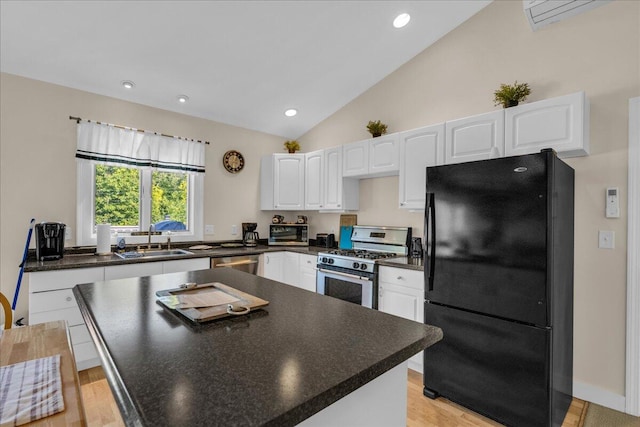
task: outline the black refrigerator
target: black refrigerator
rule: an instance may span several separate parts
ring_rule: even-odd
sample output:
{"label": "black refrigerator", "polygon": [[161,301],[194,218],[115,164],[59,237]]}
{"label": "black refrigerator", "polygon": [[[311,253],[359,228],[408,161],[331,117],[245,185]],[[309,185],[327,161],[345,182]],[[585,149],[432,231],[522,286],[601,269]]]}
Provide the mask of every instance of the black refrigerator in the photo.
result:
{"label": "black refrigerator", "polygon": [[574,176],[574,171],[550,149],[534,154],[427,168],[425,220],[425,323],[442,327],[444,339],[424,351],[424,395],[433,398],[441,396],[509,426],[560,426],[572,399],[573,328]]}

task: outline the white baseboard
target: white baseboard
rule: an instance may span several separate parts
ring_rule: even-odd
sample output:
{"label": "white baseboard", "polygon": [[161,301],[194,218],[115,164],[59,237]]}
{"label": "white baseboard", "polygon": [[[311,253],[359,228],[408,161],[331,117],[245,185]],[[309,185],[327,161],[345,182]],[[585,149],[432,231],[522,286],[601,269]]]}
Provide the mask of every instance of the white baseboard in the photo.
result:
{"label": "white baseboard", "polygon": [[575,381],[573,383],[573,396],[579,399],[594,403],[621,412],[625,412],[626,401],[625,396],[621,395],[587,384]]}

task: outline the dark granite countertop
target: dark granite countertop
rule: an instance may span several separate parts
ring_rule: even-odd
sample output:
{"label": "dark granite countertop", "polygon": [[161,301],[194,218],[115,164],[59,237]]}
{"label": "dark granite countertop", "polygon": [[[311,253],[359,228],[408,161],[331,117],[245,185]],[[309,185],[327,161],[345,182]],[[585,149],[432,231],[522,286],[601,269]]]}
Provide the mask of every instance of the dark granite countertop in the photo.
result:
{"label": "dark granite countertop", "polygon": [[389,258],[377,260],[378,265],[382,266],[386,266],[416,270],[420,271],[424,271],[424,259],[420,258],[402,257],[395,258]]}
{"label": "dark granite countertop", "polygon": [[[297,424],[441,339],[443,333],[440,329],[231,269],[215,269],[184,273],[176,273],[77,285],[73,290],[81,311],[100,354],[104,368],[124,419],[128,425],[207,425],[242,426],[273,425],[284,426]],[[218,281],[271,302],[266,308],[236,318],[219,320],[198,326],[156,303],[155,291],[176,287],[185,282],[207,283]]]}
{"label": "dark granite countertop", "polygon": [[173,248],[182,248],[194,254],[157,257],[153,258],[138,258],[122,259],[114,254],[104,255],[96,255],[85,250],[67,251],[63,257],[58,260],[36,261],[35,257],[28,260],[25,266],[25,272],[50,271],[67,269],[84,268],[139,263],[166,261],[195,258],[215,258],[231,256],[253,255],[268,252],[287,251],[315,255],[322,251],[326,251],[326,248],[313,246],[304,247],[288,246],[275,246],[259,245],[255,247],[223,248],[218,246],[207,250],[191,250],[185,245],[173,245]]}

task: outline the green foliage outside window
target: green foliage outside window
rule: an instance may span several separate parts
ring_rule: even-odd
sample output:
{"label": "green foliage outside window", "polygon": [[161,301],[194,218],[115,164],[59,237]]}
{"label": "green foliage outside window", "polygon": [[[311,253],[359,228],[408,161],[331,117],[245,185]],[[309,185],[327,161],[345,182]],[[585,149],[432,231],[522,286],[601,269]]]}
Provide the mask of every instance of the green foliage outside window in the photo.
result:
{"label": "green foliage outside window", "polygon": [[135,227],[139,224],[140,210],[139,198],[140,190],[140,184],[139,171],[136,169],[112,166],[96,165],[95,172],[95,223],[98,224],[110,223],[114,226],[126,226]]}
{"label": "green foliage outside window", "polygon": [[[113,166],[95,165],[95,218],[96,224],[109,223],[113,226],[139,229],[140,219],[140,169]],[[188,182],[186,174],[154,171],[152,175],[151,223],[156,223],[168,219],[181,222],[187,225],[187,206]]]}
{"label": "green foliage outside window", "polygon": [[153,171],[152,176],[152,223],[156,223],[165,219],[169,219],[187,224],[187,175],[185,174]]}

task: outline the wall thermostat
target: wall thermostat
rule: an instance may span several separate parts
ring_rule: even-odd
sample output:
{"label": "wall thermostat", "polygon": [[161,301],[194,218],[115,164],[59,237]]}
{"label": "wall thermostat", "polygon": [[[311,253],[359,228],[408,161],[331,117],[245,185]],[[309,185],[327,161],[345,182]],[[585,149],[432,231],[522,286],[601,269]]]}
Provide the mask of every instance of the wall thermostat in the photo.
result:
{"label": "wall thermostat", "polygon": [[618,187],[610,187],[606,189],[606,218],[619,218],[620,214],[619,205],[619,191]]}

